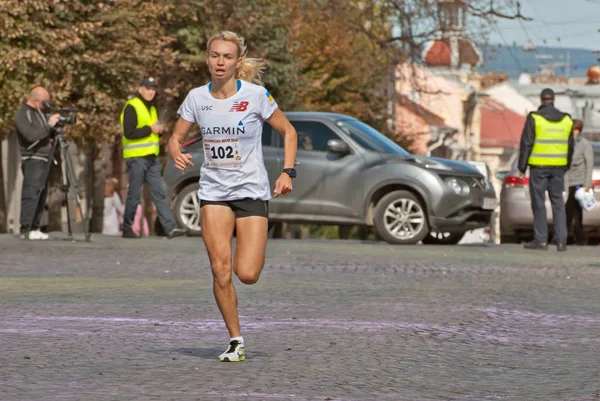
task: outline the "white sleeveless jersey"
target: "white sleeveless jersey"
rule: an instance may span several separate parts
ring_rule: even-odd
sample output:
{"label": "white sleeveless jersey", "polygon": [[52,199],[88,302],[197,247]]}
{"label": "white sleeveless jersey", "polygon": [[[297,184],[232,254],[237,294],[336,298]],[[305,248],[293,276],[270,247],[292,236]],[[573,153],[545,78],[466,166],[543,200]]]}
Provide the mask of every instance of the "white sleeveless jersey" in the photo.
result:
{"label": "white sleeveless jersey", "polygon": [[237,80],[238,92],[227,99],[216,99],[210,93],[210,84],[191,90],[177,112],[183,119],[199,125],[201,132],[205,159],[200,168],[200,181],[199,198],[205,200],[221,201],[236,200],[247,198],[265,200],[269,200],[271,196],[269,181],[263,158],[262,147],[262,130],[265,119],[269,119],[278,106],[272,96],[264,87],[244,81]]}

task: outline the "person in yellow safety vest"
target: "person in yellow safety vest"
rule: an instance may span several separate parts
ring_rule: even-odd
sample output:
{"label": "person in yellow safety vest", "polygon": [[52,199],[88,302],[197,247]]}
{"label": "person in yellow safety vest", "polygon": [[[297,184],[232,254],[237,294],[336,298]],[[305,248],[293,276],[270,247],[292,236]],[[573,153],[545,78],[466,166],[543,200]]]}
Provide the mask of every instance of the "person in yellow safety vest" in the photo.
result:
{"label": "person in yellow safety vest", "polygon": [[518,168],[522,179],[528,167],[530,172],[529,181],[531,204],[534,220],[534,238],[532,242],[524,244],[524,249],[548,250],[548,229],[545,202],[545,193],[548,192],[552,207],[554,231],[554,240],[558,251],[566,251],[567,229],[565,205],[563,197],[564,185],[564,176],[570,165],[574,149],[573,128],[573,121],[570,115],[562,112],[554,107],[555,94],[552,89],[547,88],[542,90],[540,97],[542,104],[536,112],[529,113],[521,138]]}
{"label": "person in yellow safety vest", "polygon": [[144,181],[148,183],[153,201],[156,207],[159,221],[170,239],[185,234],[186,230],[178,228],[166,197],[158,156],[160,151],[159,136],[164,130],[163,125],[159,122],[157,110],[154,102],[157,86],[155,78],[148,77],[143,79],[136,95],[126,103],[122,110],[120,118],[122,133],[123,157],[129,171],[129,184],[123,219],[122,238],[140,238],[132,231],[132,226],[136,212],[137,205],[141,202],[141,192]]}

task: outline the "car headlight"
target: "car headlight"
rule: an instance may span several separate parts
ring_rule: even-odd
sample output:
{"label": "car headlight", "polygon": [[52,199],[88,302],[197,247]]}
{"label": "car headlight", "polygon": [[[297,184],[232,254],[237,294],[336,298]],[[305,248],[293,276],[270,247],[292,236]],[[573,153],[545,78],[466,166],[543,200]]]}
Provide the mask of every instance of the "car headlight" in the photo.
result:
{"label": "car headlight", "polygon": [[425,163],[425,167],[429,169],[439,170],[446,171],[450,171],[453,169],[449,167],[439,163],[431,162],[427,162],[429,163]]}
{"label": "car headlight", "polygon": [[470,192],[470,189],[468,185],[463,181],[453,177],[449,177],[444,179],[445,183],[458,195],[464,196],[468,196]]}
{"label": "car headlight", "polygon": [[412,160],[424,167],[428,169],[431,169],[444,171],[448,171],[452,170],[451,168],[447,166],[437,162],[435,160],[427,159],[416,157],[415,156]]}

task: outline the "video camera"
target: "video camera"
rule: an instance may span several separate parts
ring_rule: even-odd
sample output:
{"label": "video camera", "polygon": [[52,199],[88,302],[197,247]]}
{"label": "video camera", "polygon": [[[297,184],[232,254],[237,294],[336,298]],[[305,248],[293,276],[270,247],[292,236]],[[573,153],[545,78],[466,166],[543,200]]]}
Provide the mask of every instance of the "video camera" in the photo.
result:
{"label": "video camera", "polygon": [[59,113],[59,119],[55,127],[56,128],[62,127],[65,125],[72,125],[76,124],[77,120],[77,109],[71,108],[58,108],[49,103],[47,100],[41,101],[45,107],[50,110],[52,114]]}

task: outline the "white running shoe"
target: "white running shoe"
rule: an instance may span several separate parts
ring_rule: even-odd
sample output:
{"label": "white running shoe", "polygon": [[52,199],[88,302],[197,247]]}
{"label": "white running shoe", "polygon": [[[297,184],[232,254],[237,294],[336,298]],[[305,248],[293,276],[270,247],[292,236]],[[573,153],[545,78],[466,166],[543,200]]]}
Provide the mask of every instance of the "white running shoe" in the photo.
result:
{"label": "white running shoe", "polygon": [[220,362],[239,362],[245,360],[244,351],[245,353],[244,345],[236,340],[230,342],[229,346],[226,351],[219,356]]}
{"label": "white running shoe", "polygon": [[48,235],[42,232],[38,229],[29,232],[29,239],[32,240],[46,240],[50,237]]}

